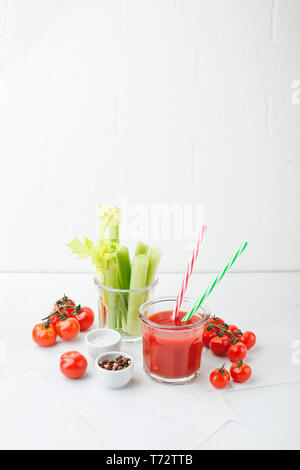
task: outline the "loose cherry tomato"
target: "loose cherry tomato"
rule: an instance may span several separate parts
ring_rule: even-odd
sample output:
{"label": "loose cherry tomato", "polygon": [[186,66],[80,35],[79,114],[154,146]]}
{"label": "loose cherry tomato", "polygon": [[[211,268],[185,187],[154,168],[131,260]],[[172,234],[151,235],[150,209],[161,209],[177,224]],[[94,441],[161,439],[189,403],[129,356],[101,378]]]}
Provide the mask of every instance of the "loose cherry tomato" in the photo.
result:
{"label": "loose cherry tomato", "polygon": [[48,347],[53,345],[56,341],[57,335],[54,327],[50,324],[44,323],[46,324],[40,323],[42,324],[38,324],[33,328],[32,335],[33,340],[40,346],[44,347]]}
{"label": "loose cherry tomato", "polygon": [[93,310],[88,307],[82,307],[82,309],[79,305],[74,316],[78,321],[80,325],[80,331],[86,331],[93,324],[95,316]]}
{"label": "loose cherry tomato", "polygon": [[239,338],[240,341],[246,346],[248,350],[252,348],[256,343],[256,337],[254,333],[250,331],[246,331],[246,332],[242,334]]}
{"label": "loose cherry tomato", "polygon": [[63,354],[60,359],[60,369],[63,374],[67,377],[71,379],[77,379],[83,376],[87,369],[88,364],[86,358],[77,351],[71,351]]}
{"label": "loose cherry tomato", "polygon": [[212,338],[209,344],[209,347],[213,353],[217,355],[222,356],[226,355],[227,352],[231,345],[231,342],[228,336],[224,334],[222,337],[216,336]]}
{"label": "loose cherry tomato", "polygon": [[242,383],[246,381],[251,377],[252,373],[252,371],[249,365],[243,363],[243,360],[239,360],[241,361],[235,363],[231,365],[230,370],[231,377],[232,377],[235,382]]}
{"label": "loose cherry tomato", "polygon": [[66,319],[60,320],[57,322],[55,328],[58,335],[65,340],[70,340],[74,338],[78,335],[80,331],[80,327],[79,323],[77,319],[73,317],[67,317]]}
{"label": "loose cherry tomato", "polygon": [[207,331],[206,325],[204,328],[203,337],[203,345],[207,348],[209,348],[209,344],[212,338],[216,336],[217,334],[215,330],[213,329],[212,329],[209,331]]}
{"label": "loose cherry tomato", "polygon": [[228,372],[224,367],[224,365],[223,364],[222,368],[219,368],[213,371],[210,376],[210,381],[213,386],[218,389],[222,389],[226,387],[230,381],[230,376]]}
{"label": "loose cherry tomato", "polygon": [[235,362],[245,358],[247,354],[247,350],[246,346],[242,343],[241,342],[237,342],[237,343],[231,345],[227,352],[228,357],[231,362]]}

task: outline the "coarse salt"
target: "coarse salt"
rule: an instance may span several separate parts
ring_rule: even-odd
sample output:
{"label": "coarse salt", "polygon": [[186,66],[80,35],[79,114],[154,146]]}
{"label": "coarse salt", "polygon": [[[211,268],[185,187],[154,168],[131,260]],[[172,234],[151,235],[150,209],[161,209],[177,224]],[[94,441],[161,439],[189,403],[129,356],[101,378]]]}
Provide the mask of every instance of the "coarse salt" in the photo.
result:
{"label": "coarse salt", "polygon": [[89,339],[90,343],[91,343],[97,346],[105,346],[111,344],[113,341],[113,337],[109,335],[110,336],[93,336]]}

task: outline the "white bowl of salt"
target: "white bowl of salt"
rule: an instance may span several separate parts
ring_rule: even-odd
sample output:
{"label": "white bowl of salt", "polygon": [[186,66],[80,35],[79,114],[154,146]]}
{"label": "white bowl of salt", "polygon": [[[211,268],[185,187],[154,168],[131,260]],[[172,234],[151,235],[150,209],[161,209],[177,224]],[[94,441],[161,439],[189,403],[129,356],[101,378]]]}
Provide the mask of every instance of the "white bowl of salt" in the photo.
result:
{"label": "white bowl of salt", "polygon": [[95,358],[101,354],[110,351],[119,351],[121,343],[121,335],[116,331],[112,329],[106,328],[101,328],[92,330],[86,335],[85,340],[87,350],[90,355]]}

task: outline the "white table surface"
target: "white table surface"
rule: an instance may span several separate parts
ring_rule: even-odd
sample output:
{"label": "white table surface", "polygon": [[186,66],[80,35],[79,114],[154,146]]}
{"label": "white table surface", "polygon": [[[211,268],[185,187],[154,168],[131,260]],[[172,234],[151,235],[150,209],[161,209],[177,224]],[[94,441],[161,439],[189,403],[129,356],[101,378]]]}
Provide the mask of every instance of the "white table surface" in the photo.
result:
{"label": "white table surface", "polygon": [[[244,330],[249,329],[257,332],[258,344],[248,355],[247,360],[253,370],[253,376],[247,384],[234,385],[221,392],[213,390],[209,383],[209,373],[223,361],[208,352],[204,352],[200,378],[192,384],[184,386],[171,386],[172,412],[176,416],[176,402],[180,411],[181,400],[200,400],[202,396],[220,396],[236,418],[213,432],[196,447],[200,449],[261,449],[291,449],[300,448],[300,361],[292,360],[293,348],[300,348],[300,273],[285,273],[263,274],[230,274],[216,290],[208,303],[212,311],[230,323],[238,324]],[[53,410],[57,409],[57,416],[42,426],[31,427],[26,440],[18,440],[13,433],[7,434],[11,425],[9,411],[0,420],[0,448],[35,448],[35,442],[42,448],[58,448],[51,438],[59,428],[60,448],[104,449],[112,448],[88,419],[84,411],[76,412],[74,404],[88,400],[90,407],[102,409],[101,398],[110,401],[111,395],[102,394],[91,365],[87,377],[79,381],[69,381],[60,374],[58,367],[59,356],[65,351],[75,349],[85,353],[83,335],[69,343],[61,342],[53,348],[38,348],[31,339],[31,328],[49,313],[53,301],[65,293],[82,305],[88,305],[96,311],[96,293],[91,274],[23,274],[0,274],[1,308],[0,349],[0,399],[4,400],[1,393],[14,378],[34,371],[41,375],[45,388],[51,390]],[[167,385],[154,384],[142,371],[140,356],[140,345],[131,346],[122,349],[132,352],[136,359],[137,379],[128,387],[115,392],[113,400],[125,407],[132,399],[139,406],[140,393],[153,386],[153,400],[158,400],[160,392],[165,393]],[[174,295],[181,280],[181,274],[161,274],[156,295]],[[194,274],[188,294],[195,297],[212,278],[213,274]],[[60,411],[64,403],[71,403],[72,407],[68,412],[69,427],[60,421]],[[37,415],[39,411],[33,400],[22,403],[27,412]],[[11,398],[8,391],[5,400],[6,410],[13,410],[16,397]],[[135,449],[135,436],[133,431],[131,448]],[[104,430],[107,422],[102,417],[101,425]],[[21,387],[17,400],[23,400]],[[147,417],[147,406],[140,411]],[[20,421],[25,432],[27,424]],[[37,387],[33,379],[31,387]]]}

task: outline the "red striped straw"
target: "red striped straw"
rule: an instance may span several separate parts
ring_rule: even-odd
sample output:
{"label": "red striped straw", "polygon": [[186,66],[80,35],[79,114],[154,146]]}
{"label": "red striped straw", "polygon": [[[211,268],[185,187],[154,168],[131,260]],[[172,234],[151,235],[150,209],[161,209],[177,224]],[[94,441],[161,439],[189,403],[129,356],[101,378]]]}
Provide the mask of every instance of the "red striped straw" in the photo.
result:
{"label": "red striped straw", "polygon": [[186,273],[182,281],[181,289],[177,297],[176,304],[172,314],[172,320],[175,321],[178,316],[183,299],[185,293],[188,285],[188,283],[193,271],[194,265],[197,259],[199,253],[199,249],[203,242],[204,236],[208,226],[203,225],[201,230],[198,235],[195,247],[193,251],[191,259],[188,265]]}

